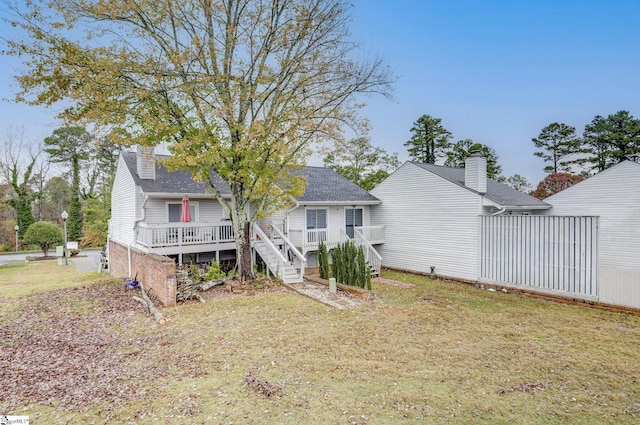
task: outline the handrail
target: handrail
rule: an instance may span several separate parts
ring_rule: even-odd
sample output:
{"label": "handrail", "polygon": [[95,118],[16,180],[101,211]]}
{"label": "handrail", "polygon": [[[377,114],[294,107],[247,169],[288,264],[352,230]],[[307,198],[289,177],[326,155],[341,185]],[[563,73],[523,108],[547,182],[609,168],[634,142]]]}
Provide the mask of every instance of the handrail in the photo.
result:
{"label": "handrail", "polygon": [[276,235],[280,237],[287,246],[300,261],[301,264],[302,274],[307,260],[292,243],[271,221],[272,230]]}
{"label": "handrail", "polygon": [[254,223],[253,228],[254,233],[259,237],[262,242],[264,242],[264,246],[267,247],[271,254],[274,254],[278,262],[277,266],[277,270],[274,271],[267,258],[263,258],[266,264],[276,276],[282,278],[281,274],[282,274],[285,265],[288,261],[284,256],[271,241],[260,227]]}
{"label": "handrail", "polygon": [[381,270],[382,257],[366,238],[364,234],[360,228],[354,228],[354,238],[356,242],[365,248],[366,259],[371,265],[375,274],[379,275]]}

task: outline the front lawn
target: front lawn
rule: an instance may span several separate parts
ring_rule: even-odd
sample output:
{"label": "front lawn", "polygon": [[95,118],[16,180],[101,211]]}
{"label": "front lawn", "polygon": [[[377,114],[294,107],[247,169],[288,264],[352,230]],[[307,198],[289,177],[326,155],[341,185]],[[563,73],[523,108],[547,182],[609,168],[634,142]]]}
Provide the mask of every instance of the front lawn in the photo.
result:
{"label": "front lawn", "polygon": [[[87,286],[41,292],[27,296],[0,299],[0,382],[9,383],[0,393],[0,414],[29,415],[34,423],[84,423],[309,424],[397,424],[449,423],[506,424],[554,423],[637,424],[640,420],[640,318],[494,292],[397,273],[386,273],[384,277],[416,285],[408,289],[374,282],[372,288],[378,299],[357,309],[339,311],[299,295],[281,292],[250,296],[236,295],[162,310],[172,319],[167,325],[157,325],[116,281],[100,281]],[[277,389],[271,397],[265,396],[265,388]]]}

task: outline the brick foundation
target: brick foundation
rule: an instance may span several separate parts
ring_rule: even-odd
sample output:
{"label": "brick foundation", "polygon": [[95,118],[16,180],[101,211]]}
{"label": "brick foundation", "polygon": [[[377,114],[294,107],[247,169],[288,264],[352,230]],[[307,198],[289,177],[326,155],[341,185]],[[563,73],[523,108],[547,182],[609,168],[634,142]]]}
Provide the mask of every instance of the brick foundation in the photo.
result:
{"label": "brick foundation", "polygon": [[[176,266],[173,260],[167,257],[154,254],[148,254],[131,247],[131,269],[132,277],[137,274],[138,281],[142,282],[145,288],[150,294],[158,299],[165,307],[174,306],[176,303]],[[128,247],[113,241],[109,241],[109,273],[111,277],[125,278],[129,276]]]}

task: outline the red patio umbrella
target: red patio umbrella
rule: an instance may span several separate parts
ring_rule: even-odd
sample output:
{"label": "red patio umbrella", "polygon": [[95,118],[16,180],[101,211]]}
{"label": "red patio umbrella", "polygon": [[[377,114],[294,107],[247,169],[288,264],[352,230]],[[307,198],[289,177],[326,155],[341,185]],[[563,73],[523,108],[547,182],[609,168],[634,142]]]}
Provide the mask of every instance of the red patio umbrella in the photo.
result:
{"label": "red patio umbrella", "polygon": [[191,218],[189,200],[186,194],[183,197],[182,201],[181,216],[180,221],[183,222],[191,222]]}

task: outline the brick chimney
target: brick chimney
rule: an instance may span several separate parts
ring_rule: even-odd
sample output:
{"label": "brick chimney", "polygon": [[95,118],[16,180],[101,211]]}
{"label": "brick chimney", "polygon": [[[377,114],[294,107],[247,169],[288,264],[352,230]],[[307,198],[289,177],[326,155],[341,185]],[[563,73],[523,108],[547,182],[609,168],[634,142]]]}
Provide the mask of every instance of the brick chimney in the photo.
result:
{"label": "brick chimney", "polygon": [[155,159],[153,151],[153,147],[137,146],[137,150],[136,154],[137,160],[137,172],[138,176],[142,179],[151,180],[155,180]]}
{"label": "brick chimney", "polygon": [[472,151],[470,157],[466,158],[465,163],[465,186],[478,192],[484,194],[487,190],[486,158],[483,157],[481,151]]}

